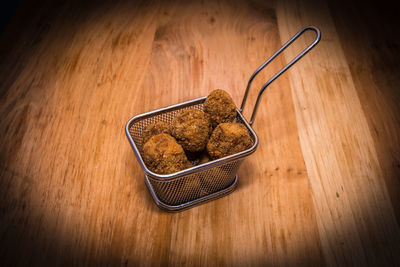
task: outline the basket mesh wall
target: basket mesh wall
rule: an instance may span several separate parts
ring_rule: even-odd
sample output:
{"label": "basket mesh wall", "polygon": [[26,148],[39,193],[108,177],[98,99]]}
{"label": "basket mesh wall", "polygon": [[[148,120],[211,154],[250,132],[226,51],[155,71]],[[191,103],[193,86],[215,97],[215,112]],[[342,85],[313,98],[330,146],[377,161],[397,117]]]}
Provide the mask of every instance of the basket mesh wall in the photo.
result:
{"label": "basket mesh wall", "polygon": [[[202,169],[194,173],[169,180],[161,181],[152,176],[148,176],[150,182],[158,198],[167,205],[180,205],[198,199],[202,197],[222,190],[233,184],[238,169],[243,159],[242,158],[234,161],[229,161],[221,165],[211,168],[202,170]],[[162,121],[170,123],[177,114],[183,110],[188,109],[196,109],[203,110],[202,102],[188,106],[182,107],[178,107],[164,111],[155,114],[132,122],[129,128],[129,132],[140,153],[142,152],[142,130],[148,125],[158,121]],[[237,122],[243,122],[239,116],[237,118]],[[254,136],[249,132],[252,138],[254,143]]]}
{"label": "basket mesh wall", "polygon": [[169,205],[177,205],[185,203],[219,191],[225,189],[233,183],[241,160],[237,161],[229,162],[220,166],[188,175],[168,181],[163,181],[155,180],[148,176],[155,192],[160,200]]}

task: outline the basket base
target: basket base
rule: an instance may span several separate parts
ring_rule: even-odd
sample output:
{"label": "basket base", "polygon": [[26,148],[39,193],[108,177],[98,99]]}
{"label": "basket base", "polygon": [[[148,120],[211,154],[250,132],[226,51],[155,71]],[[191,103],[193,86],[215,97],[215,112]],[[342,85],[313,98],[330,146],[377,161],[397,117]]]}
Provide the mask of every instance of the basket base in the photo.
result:
{"label": "basket base", "polygon": [[221,190],[194,200],[178,205],[169,205],[161,201],[157,196],[147,176],[146,174],[145,176],[145,183],[149,190],[157,206],[161,209],[170,212],[178,212],[207,202],[224,196],[232,192],[236,189],[238,180],[238,176],[236,173],[235,179],[233,183],[227,187]]}

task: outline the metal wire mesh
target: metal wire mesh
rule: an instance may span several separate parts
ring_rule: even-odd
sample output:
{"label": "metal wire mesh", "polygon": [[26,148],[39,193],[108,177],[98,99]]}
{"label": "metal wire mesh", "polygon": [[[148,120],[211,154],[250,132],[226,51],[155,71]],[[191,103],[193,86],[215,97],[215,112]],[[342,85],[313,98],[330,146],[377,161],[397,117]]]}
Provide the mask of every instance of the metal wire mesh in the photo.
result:
{"label": "metal wire mesh", "polygon": [[[163,180],[158,177],[154,177],[150,174],[146,173],[147,177],[151,184],[152,188],[159,200],[168,205],[180,205],[198,200],[203,197],[210,195],[225,189],[234,183],[238,169],[244,157],[224,162],[218,166],[201,168],[194,173],[172,178],[173,179]],[[133,120],[129,126],[129,133],[139,152],[142,153],[142,133],[145,127],[158,121],[162,121],[170,123],[177,114],[183,110],[188,109],[196,109],[203,110],[203,101],[196,101],[192,104],[182,104],[182,106],[175,106],[169,109],[163,110],[149,114],[137,120]],[[237,116],[236,122],[243,123],[242,117]],[[249,131],[251,137],[254,143],[256,137]]]}
{"label": "metal wire mesh", "polygon": [[155,192],[160,200],[169,205],[178,205],[195,200],[202,197],[219,191],[231,185],[234,181],[241,160],[238,161],[230,162],[220,166],[181,177],[168,181],[158,181],[148,176]]}

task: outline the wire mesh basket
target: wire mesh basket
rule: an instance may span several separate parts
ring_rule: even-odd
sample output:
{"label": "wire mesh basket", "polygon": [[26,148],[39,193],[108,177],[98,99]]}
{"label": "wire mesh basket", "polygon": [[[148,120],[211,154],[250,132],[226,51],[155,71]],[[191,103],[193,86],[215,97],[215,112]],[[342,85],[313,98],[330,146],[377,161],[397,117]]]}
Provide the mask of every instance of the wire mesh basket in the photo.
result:
{"label": "wire mesh basket", "polygon": [[[142,139],[143,131],[146,126],[159,121],[170,123],[179,112],[188,109],[196,109],[203,110],[203,104],[206,98],[204,97],[138,115],[130,119],[126,125],[125,131],[129,141],[145,174],[145,182],[154,200],[159,207],[168,211],[179,211],[212,200],[230,193],[236,188],[238,180],[237,172],[244,158],[255,152],[258,144],[258,138],[252,127],[261,97],[266,87],[270,84],[310,50],[318,43],[321,37],[320,31],[312,25],[301,30],[286,43],[254,72],[249,81],[242,101],[241,108],[237,110],[236,122],[243,124],[246,128],[252,140],[252,146],[248,149],[229,156],[208,162],[171,174],[158,174],[149,170],[145,164],[141,155],[143,146]],[[304,32],[308,30],[312,30],[316,32],[317,36],[314,42],[310,45],[269,80],[261,89],[258,95],[251,118],[250,122],[246,121],[242,114],[251,84],[256,75],[271,61]]]}

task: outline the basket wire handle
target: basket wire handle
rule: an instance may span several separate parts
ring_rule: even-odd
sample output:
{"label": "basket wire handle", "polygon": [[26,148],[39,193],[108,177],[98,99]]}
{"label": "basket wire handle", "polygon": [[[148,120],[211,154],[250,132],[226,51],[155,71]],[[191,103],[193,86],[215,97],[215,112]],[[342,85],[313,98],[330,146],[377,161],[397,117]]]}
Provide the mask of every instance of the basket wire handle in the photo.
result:
{"label": "basket wire handle", "polygon": [[240,110],[241,114],[245,106],[248,95],[249,90],[252,82],[259,72],[265,67],[278,55],[284,50],[292,43],[301,35],[306,31],[309,30],[316,32],[317,36],[313,43],[311,44],[291,61],[264,84],[261,89],[256,100],[256,101],[249,124],[252,125],[254,121],[257,111],[261,97],[266,88],[275,80],[295,63],[313,48],[320,41],[321,37],[321,33],[319,29],[313,26],[309,26],[302,29],[297,33],[269,58],[253,73],[249,80],[242,102]]}

